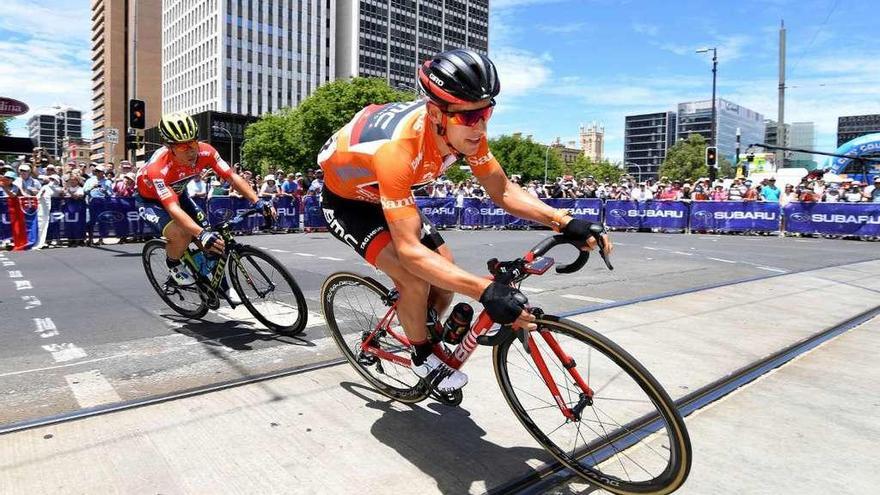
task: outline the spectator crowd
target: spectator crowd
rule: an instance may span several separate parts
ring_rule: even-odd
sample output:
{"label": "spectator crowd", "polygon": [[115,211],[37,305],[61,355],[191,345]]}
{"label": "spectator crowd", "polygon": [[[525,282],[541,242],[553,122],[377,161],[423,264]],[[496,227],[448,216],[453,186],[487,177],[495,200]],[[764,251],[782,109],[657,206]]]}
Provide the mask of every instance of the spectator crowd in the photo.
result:
{"label": "spectator crowd", "polygon": [[[755,201],[779,202],[782,206],[792,201],[811,202],[880,202],[880,176],[874,178],[870,185],[846,179],[824,181],[818,174],[810,174],[797,185],[787,184],[778,187],[773,176],[757,182],[745,177],[712,181],[708,178],[686,181],[662,177],[658,180],[637,181],[630,175],[622,175],[616,180],[598,180],[591,176],[577,179],[569,175],[545,182],[536,180],[524,181],[519,175],[512,175],[510,179],[536,198],[572,199],[593,198],[607,200]],[[129,161],[121,161],[118,172],[104,165],[71,162],[62,168],[44,158],[38,165],[24,162],[8,165],[0,159],[0,196],[84,198],[129,197],[136,192],[136,171]],[[264,198],[291,196],[297,203],[305,196],[319,196],[323,186],[323,170],[308,168],[306,172],[278,170],[264,176],[242,169],[237,163],[234,169]],[[435,181],[415,191],[416,197],[453,198],[460,204],[466,198],[484,198],[487,194],[477,180],[471,178],[458,182],[441,177]],[[188,194],[196,199],[223,196],[239,196],[228,181],[220,180],[209,169],[188,184]]]}
{"label": "spectator crowd", "polygon": [[[776,202],[784,206],[790,202],[880,202],[880,176],[875,177],[871,185],[847,179],[827,183],[814,175],[805,177],[798,185],[777,186],[775,177],[769,177],[757,182],[747,178],[740,178],[712,181],[708,178],[700,178],[694,181],[684,181],[662,177],[657,181],[650,179],[638,182],[631,176],[625,175],[614,181],[609,179],[597,180],[592,176],[576,180],[573,176],[558,177],[553,181],[524,181],[516,174],[510,178],[536,198],[571,199],[595,198],[603,200],[634,200],[638,201],[659,200],[702,201],[757,201]],[[475,179],[468,179],[458,183],[442,178],[416,192],[416,196],[440,198],[449,197],[462,198],[482,198],[487,194]]]}

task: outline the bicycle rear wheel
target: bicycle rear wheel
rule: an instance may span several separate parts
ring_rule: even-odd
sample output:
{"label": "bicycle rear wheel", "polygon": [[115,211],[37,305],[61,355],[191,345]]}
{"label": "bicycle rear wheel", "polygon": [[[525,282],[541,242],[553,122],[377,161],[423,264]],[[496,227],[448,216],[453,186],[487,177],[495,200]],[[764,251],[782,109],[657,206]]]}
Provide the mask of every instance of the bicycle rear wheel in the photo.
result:
{"label": "bicycle rear wheel", "polygon": [[[529,433],[557,459],[582,477],[604,489],[617,494],[668,494],[680,487],[689,473],[692,455],[690,443],[684,422],[670,397],[645,368],[621,348],[590,328],[551,316],[537,319],[538,330],[530,332],[531,354],[527,353],[518,339],[506,342],[496,347],[493,355],[496,377],[512,410]],[[542,358],[548,375],[558,388],[565,407],[575,409],[578,404],[583,408],[575,419],[567,418],[550,392],[537,358]],[[576,370],[594,393],[591,401],[586,399],[571,370]],[[575,361],[567,366],[553,349],[554,344]]]}
{"label": "bicycle rear wheel", "polygon": [[230,281],[251,314],[271,331],[286,335],[296,335],[302,332],[307,324],[308,316],[305,297],[290,273],[272,256],[258,249],[248,246],[239,246],[230,258],[229,275]]}
{"label": "bicycle rear wheel", "polygon": [[343,355],[365,380],[382,394],[401,402],[414,403],[426,399],[430,391],[407,366],[389,359],[382,359],[373,353],[361,350],[361,345],[368,338],[376,345],[367,348],[381,350],[408,360],[410,356],[410,348],[394,337],[394,333],[403,334],[403,330],[396,318],[396,313],[389,314],[392,310],[389,298],[389,290],[374,280],[351,273],[339,272],[328,277],[321,289],[322,306],[328,329]]}
{"label": "bicycle rear wheel", "polygon": [[[142,253],[142,261],[148,279],[157,293],[167,305],[179,314],[188,318],[199,319],[205,316],[208,310],[208,306],[199,292],[197,285],[183,286],[178,285],[168,274],[168,270],[165,260],[167,256],[166,249],[167,242],[163,239],[151,239],[145,243]],[[160,284],[159,279],[165,279]]]}

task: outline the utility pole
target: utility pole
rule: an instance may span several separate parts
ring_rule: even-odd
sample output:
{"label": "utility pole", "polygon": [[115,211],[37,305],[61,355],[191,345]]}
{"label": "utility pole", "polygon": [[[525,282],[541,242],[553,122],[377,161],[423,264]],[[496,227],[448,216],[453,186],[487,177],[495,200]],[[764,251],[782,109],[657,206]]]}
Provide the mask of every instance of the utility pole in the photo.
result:
{"label": "utility pole", "polygon": [[[133,32],[132,54],[131,79],[130,86],[131,88],[130,99],[137,99],[137,50],[138,28],[138,24],[137,20],[138,16],[138,6],[139,0],[133,0],[134,7],[131,28]],[[137,168],[137,149],[132,149],[130,152],[130,160],[133,166]]]}
{"label": "utility pole", "polygon": [[[787,146],[784,119],[785,95],[785,75],[786,41],[786,31],[784,25],[784,20],[781,20],[781,24],[779,34],[779,76],[778,101],[777,146]],[[777,170],[784,165],[784,150],[776,150],[776,166]]]}

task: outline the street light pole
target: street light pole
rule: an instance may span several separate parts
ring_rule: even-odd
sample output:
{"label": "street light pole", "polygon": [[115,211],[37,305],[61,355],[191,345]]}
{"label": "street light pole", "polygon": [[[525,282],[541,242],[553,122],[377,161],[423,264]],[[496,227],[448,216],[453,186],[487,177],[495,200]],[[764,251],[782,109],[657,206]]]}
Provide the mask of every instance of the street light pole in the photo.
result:
{"label": "street light pole", "polygon": [[631,165],[637,167],[638,172],[637,173],[637,182],[641,182],[641,174],[642,174],[640,165],[632,162],[625,162],[625,165]]}
{"label": "street light pole", "polygon": [[712,115],[709,145],[712,146],[717,146],[716,133],[716,92],[717,70],[717,50],[716,46],[711,48],[703,48],[696,51],[698,53],[707,53],[711,50],[713,54],[712,62],[713,66],[712,71],[713,75],[712,90]]}
{"label": "street light pole", "polygon": [[233,138],[230,131],[226,128],[215,125],[211,129],[220,130],[226,132],[230,139],[230,159],[234,166],[235,161],[234,148],[234,143]]}
{"label": "street light pole", "polygon": [[545,186],[547,184],[548,172],[548,159],[550,148],[548,144],[545,151],[545,167],[544,182]]}

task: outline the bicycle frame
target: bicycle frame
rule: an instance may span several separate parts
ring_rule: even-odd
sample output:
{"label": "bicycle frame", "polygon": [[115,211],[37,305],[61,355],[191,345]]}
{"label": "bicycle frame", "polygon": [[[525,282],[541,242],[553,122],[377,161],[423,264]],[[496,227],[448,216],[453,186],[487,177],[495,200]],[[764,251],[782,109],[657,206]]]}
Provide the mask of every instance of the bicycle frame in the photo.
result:
{"label": "bicycle frame", "polygon": [[[573,408],[567,406],[558,387],[553,378],[537,344],[530,331],[527,336],[528,351],[559,409],[566,418],[575,421],[579,420],[580,408],[591,403],[594,392],[578,371],[575,360],[568,356],[551,333],[545,329],[537,331],[560,361],[582,392],[578,405]],[[455,347],[451,353],[447,353],[442,344],[434,344],[434,354],[452,368],[459,370],[473,353],[478,345],[477,338],[487,333],[495,324],[484,309],[460,343]],[[391,323],[395,318],[399,301],[395,301],[371,333],[361,344],[361,351],[369,353],[383,360],[390,361],[402,366],[408,367],[412,364],[410,359],[370,345],[375,335],[381,331],[386,332],[408,348],[411,344],[406,335],[392,328]]]}

